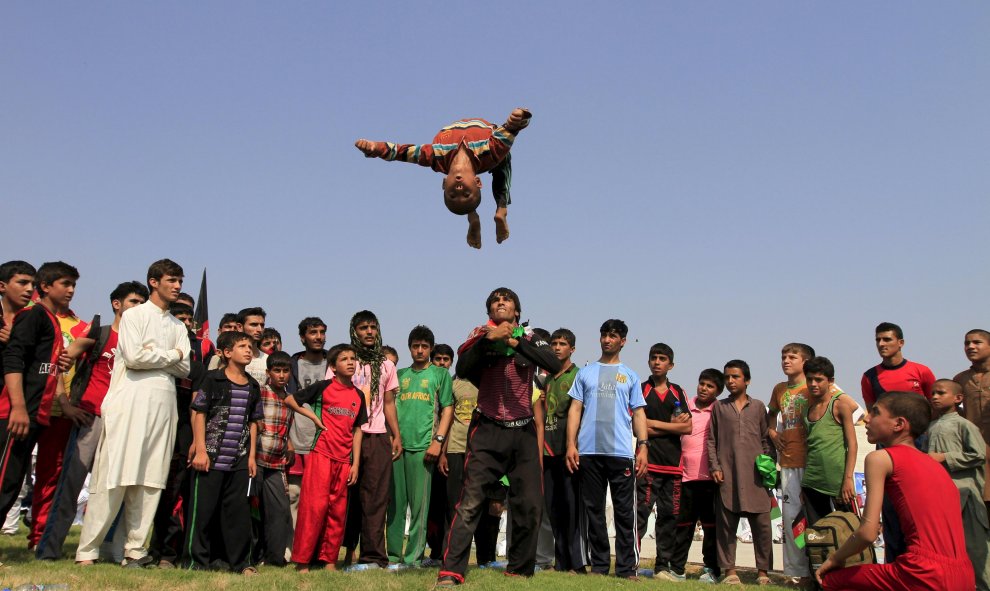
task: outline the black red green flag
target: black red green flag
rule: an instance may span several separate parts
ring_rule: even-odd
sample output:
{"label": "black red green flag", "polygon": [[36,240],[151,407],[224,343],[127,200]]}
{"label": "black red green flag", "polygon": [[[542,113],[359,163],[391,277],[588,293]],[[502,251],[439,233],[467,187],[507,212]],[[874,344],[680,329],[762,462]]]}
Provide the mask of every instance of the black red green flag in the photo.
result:
{"label": "black red green flag", "polygon": [[201,285],[196,304],[194,315],[194,319],[196,326],[196,336],[202,341],[209,340],[209,331],[207,285],[207,280],[206,269],[204,268]]}

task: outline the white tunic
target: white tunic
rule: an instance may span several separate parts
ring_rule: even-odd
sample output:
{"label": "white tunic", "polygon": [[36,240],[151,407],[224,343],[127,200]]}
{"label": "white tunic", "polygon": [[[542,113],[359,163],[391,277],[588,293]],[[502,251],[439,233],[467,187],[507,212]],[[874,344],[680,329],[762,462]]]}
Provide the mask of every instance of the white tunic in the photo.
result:
{"label": "white tunic", "polygon": [[92,473],[95,490],[100,491],[125,486],[140,485],[160,489],[165,487],[174,445],[177,419],[175,378],[187,377],[190,370],[188,332],[184,324],[149,300],[143,304],[127,310],[123,313],[119,327],[115,363],[108,391],[101,408],[103,427]]}

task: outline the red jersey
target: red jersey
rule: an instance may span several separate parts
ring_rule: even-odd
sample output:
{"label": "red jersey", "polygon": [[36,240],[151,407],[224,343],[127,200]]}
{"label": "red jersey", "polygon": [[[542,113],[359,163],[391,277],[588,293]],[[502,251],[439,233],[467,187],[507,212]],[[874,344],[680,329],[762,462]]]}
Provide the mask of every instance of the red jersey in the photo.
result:
{"label": "red jersey", "polygon": [[101,406],[108,390],[114,365],[115,351],[118,340],[118,333],[111,328],[105,345],[100,353],[100,357],[95,363],[86,389],[79,402],[78,407],[83,410],[97,416],[101,416]]}
{"label": "red jersey", "polygon": [[319,381],[292,395],[298,404],[310,403],[314,406],[320,405],[320,417],[326,429],[321,432],[312,453],[320,454],[335,461],[350,463],[354,429],[367,422],[367,413],[364,394],[354,386],[346,386],[334,379]]}
{"label": "red jersey", "polygon": [[927,455],[910,446],[896,445],[883,449],[890,455],[893,465],[893,472],[885,481],[884,494],[894,505],[904,536],[907,554],[917,551],[927,554],[936,554],[951,560],[968,560],[965,543],[958,490],[945,468]]}
{"label": "red jersey", "polygon": [[[869,409],[874,405],[879,395],[885,392],[900,391],[915,392],[930,399],[935,379],[933,372],[926,366],[905,359],[895,367],[888,367],[882,364],[876,366],[865,372],[861,381],[861,389],[864,401]],[[877,383],[880,389],[877,391]]]}

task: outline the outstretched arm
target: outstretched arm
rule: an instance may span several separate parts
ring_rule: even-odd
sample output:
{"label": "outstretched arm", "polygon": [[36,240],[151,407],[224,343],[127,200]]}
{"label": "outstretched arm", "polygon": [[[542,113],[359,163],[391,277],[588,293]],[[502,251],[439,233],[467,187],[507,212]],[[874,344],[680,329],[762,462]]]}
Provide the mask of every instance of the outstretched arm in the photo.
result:
{"label": "outstretched arm", "polygon": [[413,163],[428,167],[432,166],[434,157],[433,146],[429,144],[420,145],[412,144],[397,144],[389,142],[378,142],[360,139],[354,145],[369,158],[377,157],[389,161],[396,160]]}

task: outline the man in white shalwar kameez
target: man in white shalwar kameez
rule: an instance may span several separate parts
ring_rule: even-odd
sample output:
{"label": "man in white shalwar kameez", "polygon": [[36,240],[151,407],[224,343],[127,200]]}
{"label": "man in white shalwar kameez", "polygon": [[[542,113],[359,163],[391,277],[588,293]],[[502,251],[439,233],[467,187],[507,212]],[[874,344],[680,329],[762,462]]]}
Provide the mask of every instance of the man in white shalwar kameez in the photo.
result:
{"label": "man in white shalwar kameez", "polygon": [[167,259],[153,263],[148,272],[149,301],[125,311],[120,321],[115,363],[108,392],[102,406],[103,428],[92,473],[89,500],[76,556],[77,563],[90,564],[98,558],[100,545],[123,505],[123,514],[119,527],[124,528],[126,539],[124,548],[125,564],[132,566],[143,566],[151,561],[145,546],[161,492],[166,484],[176,431],[177,416],[175,378],[185,378],[190,372],[188,331],[184,324],[167,312],[168,306],[178,298],[182,286],[183,272],[180,266]]}

